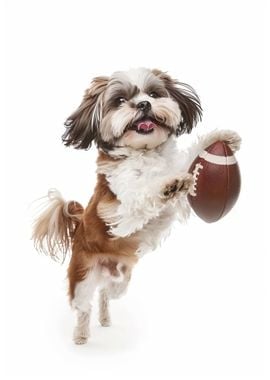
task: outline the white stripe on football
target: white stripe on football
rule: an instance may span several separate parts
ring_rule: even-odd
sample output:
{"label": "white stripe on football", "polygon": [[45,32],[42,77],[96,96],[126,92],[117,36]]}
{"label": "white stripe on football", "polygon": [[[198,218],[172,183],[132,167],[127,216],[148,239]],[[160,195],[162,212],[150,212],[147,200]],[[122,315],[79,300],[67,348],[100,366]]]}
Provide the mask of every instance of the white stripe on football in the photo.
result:
{"label": "white stripe on football", "polygon": [[232,165],[236,163],[237,162],[234,156],[220,156],[212,154],[205,150],[199,154],[199,157],[210,163],[216,164],[219,165]]}

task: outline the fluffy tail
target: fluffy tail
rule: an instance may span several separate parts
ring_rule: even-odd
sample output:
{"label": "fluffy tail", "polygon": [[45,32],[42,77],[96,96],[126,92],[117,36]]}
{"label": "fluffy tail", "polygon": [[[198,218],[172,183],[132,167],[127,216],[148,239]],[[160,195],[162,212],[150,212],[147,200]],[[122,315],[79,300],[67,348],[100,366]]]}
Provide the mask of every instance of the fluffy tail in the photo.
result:
{"label": "fluffy tail", "polygon": [[44,202],[43,201],[39,210],[38,209],[38,214],[34,221],[32,240],[34,240],[35,249],[48,255],[55,260],[64,262],[67,253],[71,246],[72,239],[81,219],[84,209],[78,202],[72,201],[66,202],[58,191],[54,189],[50,189],[47,196],[43,198]]}

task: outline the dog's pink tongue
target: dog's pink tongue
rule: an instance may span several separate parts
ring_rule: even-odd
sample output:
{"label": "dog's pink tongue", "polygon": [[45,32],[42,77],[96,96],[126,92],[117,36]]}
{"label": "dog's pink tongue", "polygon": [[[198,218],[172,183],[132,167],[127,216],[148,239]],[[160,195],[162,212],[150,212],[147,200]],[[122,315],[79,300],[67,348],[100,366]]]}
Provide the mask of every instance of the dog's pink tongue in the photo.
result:
{"label": "dog's pink tongue", "polygon": [[138,124],[138,129],[141,130],[147,131],[156,127],[156,123],[155,125],[152,121],[148,120],[145,120],[147,121],[143,121]]}

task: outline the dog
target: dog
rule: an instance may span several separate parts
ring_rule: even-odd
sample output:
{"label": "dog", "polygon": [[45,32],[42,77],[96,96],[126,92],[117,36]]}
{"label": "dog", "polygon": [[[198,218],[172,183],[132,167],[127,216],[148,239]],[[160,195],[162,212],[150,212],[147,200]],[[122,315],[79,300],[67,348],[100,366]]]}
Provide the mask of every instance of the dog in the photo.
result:
{"label": "dog", "polygon": [[186,195],[194,193],[194,180],[188,169],[191,163],[200,151],[216,141],[225,140],[234,153],[240,147],[240,137],[233,131],[214,131],[200,138],[186,151],[179,150],[176,139],[184,133],[190,133],[202,116],[202,109],[198,95],[192,87],[173,79],[165,72],[155,69],[140,68],[116,72],[110,77],[95,77],[86,91],[80,105],[65,122],[66,130],[62,137],[64,145],[80,149],[89,149],[94,141],[98,149],[97,168],[97,182],[94,193],[85,209],[76,201],[66,202],[57,190],[50,190],[46,199],[45,207],[35,221],[33,233],[34,243],[37,249],[47,254],[56,260],[64,260],[68,251],[73,250],[68,270],[69,294],[71,305],[77,312],[77,324],[74,331],[73,339],[76,344],[83,344],[87,342],[90,334],[89,329],[93,295],[99,289],[99,320],[102,326],[110,326],[109,300],[119,297],[125,293],[130,280],[133,267],[146,252],[154,250],[168,234],[174,220],[186,221],[191,211]]}

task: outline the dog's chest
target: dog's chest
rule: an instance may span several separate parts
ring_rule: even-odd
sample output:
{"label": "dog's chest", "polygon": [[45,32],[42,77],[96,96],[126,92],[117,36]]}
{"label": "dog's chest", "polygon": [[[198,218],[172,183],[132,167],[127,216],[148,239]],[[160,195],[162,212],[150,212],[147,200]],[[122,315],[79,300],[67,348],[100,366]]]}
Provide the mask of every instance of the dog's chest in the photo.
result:
{"label": "dog's chest", "polygon": [[130,195],[135,194],[139,191],[147,191],[147,188],[151,187],[151,183],[156,180],[168,175],[169,170],[170,172],[169,163],[165,157],[156,155],[144,155],[132,157],[126,159],[109,173],[106,176],[112,191],[121,198],[121,194],[127,191]]}
{"label": "dog's chest", "polygon": [[[117,237],[128,237],[135,233],[140,233],[140,237],[142,241],[148,241],[147,246],[152,246],[169,226],[181,209],[185,209],[183,200],[178,197],[174,199],[168,200],[164,200],[164,190],[171,181],[181,175],[181,158],[173,142],[169,142],[162,150],[149,152],[132,152],[123,159],[108,162],[98,167],[98,172],[105,175],[109,188],[115,195],[117,201],[108,205],[104,204],[100,205],[98,212],[100,216],[110,228],[111,234]],[[151,244],[149,241],[149,236],[151,236]]]}

